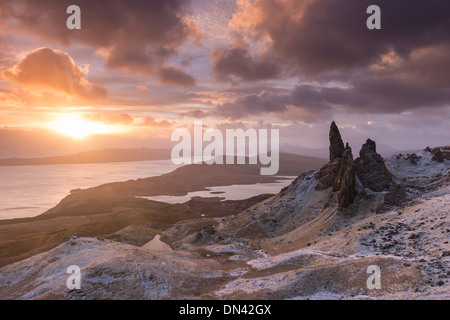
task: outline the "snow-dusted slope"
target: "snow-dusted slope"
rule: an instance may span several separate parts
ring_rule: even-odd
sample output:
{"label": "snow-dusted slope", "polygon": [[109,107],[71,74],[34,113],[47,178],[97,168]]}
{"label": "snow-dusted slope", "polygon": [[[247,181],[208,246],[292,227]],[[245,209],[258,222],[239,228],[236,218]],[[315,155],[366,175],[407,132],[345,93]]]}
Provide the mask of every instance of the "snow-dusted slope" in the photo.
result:
{"label": "snow-dusted slope", "polygon": [[398,183],[417,186],[420,186],[427,183],[434,178],[445,176],[450,172],[450,161],[445,159],[442,163],[432,160],[433,156],[430,152],[423,151],[412,155],[399,155],[393,156],[386,160],[386,165]]}

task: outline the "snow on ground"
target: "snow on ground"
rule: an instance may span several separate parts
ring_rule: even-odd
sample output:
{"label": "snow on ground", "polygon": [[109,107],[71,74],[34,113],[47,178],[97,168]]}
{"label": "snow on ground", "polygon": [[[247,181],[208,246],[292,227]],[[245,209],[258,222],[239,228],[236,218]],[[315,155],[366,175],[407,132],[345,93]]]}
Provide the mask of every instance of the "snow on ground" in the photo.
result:
{"label": "snow on ground", "polygon": [[[162,244],[159,236],[141,247],[110,240],[74,237],[54,249],[0,269],[0,299],[169,299],[198,298],[265,299],[419,299],[449,298],[450,252],[450,215],[450,185],[422,192],[406,206],[381,214],[357,212],[354,217],[340,215],[331,207],[325,212],[322,208],[328,194],[314,190],[316,182],[313,173],[297,180],[278,195],[242,215],[210,220],[216,222],[215,232],[229,232],[230,237],[223,243],[210,242],[199,246],[187,242],[184,250],[154,251],[153,243]],[[418,154],[414,165],[407,156],[394,156],[387,160],[387,166],[398,182],[419,186],[437,177],[442,177],[450,172],[450,160],[439,163],[431,160],[431,153],[423,152]],[[261,231],[276,231],[275,237],[302,237],[307,227],[315,228],[333,223],[333,230],[327,229],[307,247],[287,247],[286,251],[266,253],[268,247],[248,245],[259,240]],[[382,290],[378,292],[366,288],[368,265],[379,265],[382,270]],[[66,287],[67,269],[71,264],[81,267],[82,290],[70,290]],[[256,229],[252,240],[248,228],[253,225]]]}
{"label": "snow on ground", "polygon": [[193,264],[183,260],[183,268],[169,253],[157,252],[113,241],[88,238],[72,238],[72,239],[49,251],[0,269],[0,299],[63,298],[70,298],[70,290],[65,286],[69,275],[66,268],[73,265],[80,267],[82,278],[82,286],[81,291],[91,299],[101,298],[106,299],[162,299],[167,298],[169,293],[168,288],[173,287],[183,274],[193,270]]}
{"label": "snow on ground", "polygon": [[411,163],[411,155],[399,155],[393,156],[386,160],[386,165],[390,171],[398,181],[400,183],[413,181],[417,184],[424,182],[424,179],[429,179],[448,174],[450,171],[450,160],[445,160],[441,163],[432,160],[433,155],[429,152],[423,151],[415,154],[416,158],[415,159],[416,164]]}
{"label": "snow on ground", "polygon": [[272,268],[282,265],[290,264],[294,264],[299,267],[309,265],[313,263],[317,263],[322,260],[322,261],[326,260],[328,264],[333,260],[337,261],[342,260],[335,257],[333,257],[328,254],[306,248],[305,248],[277,255],[269,256],[263,258],[255,259],[249,261],[246,263],[256,269],[260,270]]}

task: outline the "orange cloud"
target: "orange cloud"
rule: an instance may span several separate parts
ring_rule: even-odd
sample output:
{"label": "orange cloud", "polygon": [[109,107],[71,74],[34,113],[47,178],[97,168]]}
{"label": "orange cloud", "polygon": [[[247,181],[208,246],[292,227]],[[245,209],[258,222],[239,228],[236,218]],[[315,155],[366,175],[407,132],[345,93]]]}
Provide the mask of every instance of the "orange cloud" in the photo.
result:
{"label": "orange cloud", "polygon": [[138,89],[134,92],[144,94],[148,94],[150,93],[149,89],[145,86],[144,85],[140,85],[136,88]]}
{"label": "orange cloud", "polygon": [[15,94],[11,92],[8,92],[0,91],[0,103],[4,106],[14,107],[19,106],[23,104],[22,100]]}
{"label": "orange cloud", "polygon": [[41,94],[43,92],[51,92],[60,95],[65,95],[68,99],[79,98],[86,100],[95,100],[107,97],[107,92],[102,86],[95,84],[89,82],[83,69],[75,64],[72,58],[66,53],[48,48],[40,48],[35,50],[21,60],[13,67],[1,73],[2,77],[13,83],[20,85],[24,89],[33,93]]}
{"label": "orange cloud", "polygon": [[74,32],[65,28],[67,16],[65,9],[74,2],[67,0],[48,0],[44,1],[24,0],[17,6],[17,1],[9,0],[1,0],[0,25],[5,25],[9,32],[21,32],[27,35],[34,35],[43,40],[60,41],[63,45],[72,44],[83,44],[96,48],[98,53],[105,59],[106,66],[129,73],[140,74],[156,80],[164,84],[180,86],[195,86],[195,79],[183,68],[172,66],[171,59],[177,56],[182,46],[187,43],[199,44],[202,38],[202,33],[197,24],[187,18],[190,10],[190,0],[142,1],[77,0],[76,4],[82,9],[82,29]]}
{"label": "orange cloud", "polygon": [[128,114],[122,113],[124,114],[103,114],[98,113],[94,114],[87,114],[82,117],[87,120],[106,124],[111,125],[129,125],[133,123],[134,119]]}
{"label": "orange cloud", "polygon": [[165,120],[164,119],[159,121],[154,118],[150,117],[143,117],[139,123],[140,126],[151,127],[168,128],[174,125],[173,121]]}

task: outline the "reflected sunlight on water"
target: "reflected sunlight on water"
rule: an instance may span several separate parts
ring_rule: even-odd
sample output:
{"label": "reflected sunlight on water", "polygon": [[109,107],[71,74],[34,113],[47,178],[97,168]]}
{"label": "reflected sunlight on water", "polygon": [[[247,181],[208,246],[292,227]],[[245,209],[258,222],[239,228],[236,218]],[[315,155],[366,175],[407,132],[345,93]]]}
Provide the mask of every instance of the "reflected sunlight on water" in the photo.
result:
{"label": "reflected sunlight on water", "polygon": [[1,196],[0,207],[0,219],[30,217],[38,215],[57,205],[73,189],[94,187],[102,184],[161,175],[172,171],[177,167],[169,160],[154,160],[148,161],[91,164],[75,164],[9,167],[0,167],[0,192]]}
{"label": "reflected sunlight on water", "polygon": [[164,202],[174,204],[187,202],[193,197],[197,197],[212,198],[217,197],[223,200],[241,200],[262,194],[274,194],[280,192],[281,189],[289,185],[296,177],[280,177],[280,180],[270,183],[260,183],[245,185],[217,186],[206,188],[208,191],[200,191],[190,192],[186,195],[182,196],[148,196],[150,197],[140,196],[136,198],[142,198],[150,200]]}

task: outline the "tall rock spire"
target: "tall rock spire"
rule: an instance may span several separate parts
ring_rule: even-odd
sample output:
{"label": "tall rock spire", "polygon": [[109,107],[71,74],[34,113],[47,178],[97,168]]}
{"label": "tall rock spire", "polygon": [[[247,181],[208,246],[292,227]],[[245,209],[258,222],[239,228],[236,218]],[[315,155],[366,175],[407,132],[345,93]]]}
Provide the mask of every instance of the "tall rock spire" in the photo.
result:
{"label": "tall rock spire", "polygon": [[331,124],[329,134],[330,145],[329,149],[330,155],[330,162],[337,158],[342,158],[343,154],[345,150],[344,144],[341,137],[339,130],[334,120]]}
{"label": "tall rock spire", "polygon": [[342,161],[339,172],[336,178],[336,182],[335,188],[339,190],[337,196],[339,208],[345,208],[355,201],[356,193],[355,169],[352,152],[352,149],[347,145],[343,154]]}
{"label": "tall rock spire", "polygon": [[316,189],[331,187],[335,195],[339,209],[348,207],[354,201],[356,194],[355,171],[352,150],[348,144],[345,148],[338,128],[334,122],[332,122],[329,133],[330,143],[330,162],[323,167],[316,173],[316,178],[320,181]]}

